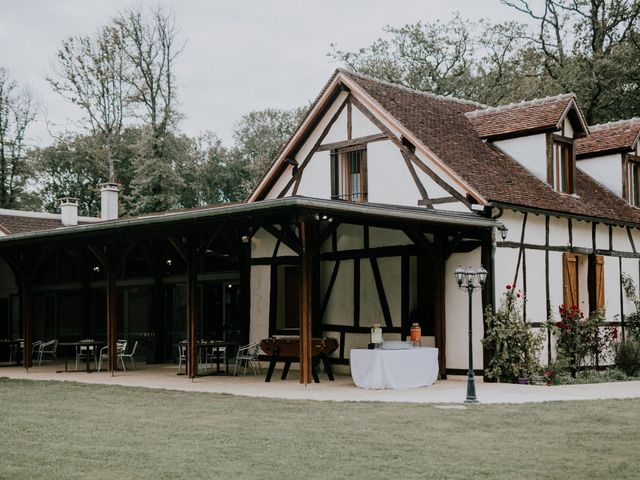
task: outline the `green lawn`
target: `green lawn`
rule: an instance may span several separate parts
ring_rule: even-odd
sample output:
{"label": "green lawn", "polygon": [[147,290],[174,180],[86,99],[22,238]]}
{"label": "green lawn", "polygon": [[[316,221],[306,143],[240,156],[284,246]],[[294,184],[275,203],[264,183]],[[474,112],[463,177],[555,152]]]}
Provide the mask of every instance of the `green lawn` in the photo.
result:
{"label": "green lawn", "polygon": [[178,479],[182,478],[285,479],[326,479],[499,478],[503,479],[586,478],[639,478],[640,400],[623,400],[516,405],[480,405],[462,409],[441,409],[431,405],[289,401],[58,382],[17,381],[0,378],[0,479]]}

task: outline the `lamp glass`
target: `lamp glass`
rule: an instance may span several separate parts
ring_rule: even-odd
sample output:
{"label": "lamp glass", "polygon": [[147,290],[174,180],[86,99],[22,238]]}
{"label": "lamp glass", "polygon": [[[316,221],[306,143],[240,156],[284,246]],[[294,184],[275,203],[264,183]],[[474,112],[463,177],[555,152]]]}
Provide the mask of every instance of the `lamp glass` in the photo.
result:
{"label": "lamp glass", "polygon": [[462,284],[465,271],[461,265],[455,270],[454,274],[458,285],[459,286],[463,285]]}
{"label": "lamp glass", "polygon": [[482,266],[477,270],[476,274],[479,282],[482,287],[485,283],[488,272]]}
{"label": "lamp glass", "polygon": [[474,279],[475,273],[472,269],[470,265],[467,270],[465,272],[466,279],[468,284],[472,284]]}

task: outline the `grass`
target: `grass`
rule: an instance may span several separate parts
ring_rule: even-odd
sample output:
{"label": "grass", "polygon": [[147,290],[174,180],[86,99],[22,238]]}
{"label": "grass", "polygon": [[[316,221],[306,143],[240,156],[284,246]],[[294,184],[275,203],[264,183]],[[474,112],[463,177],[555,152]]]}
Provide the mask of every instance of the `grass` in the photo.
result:
{"label": "grass", "polygon": [[291,401],[60,382],[37,382],[0,379],[0,479],[182,479],[343,479],[483,478],[508,479],[637,478],[639,466],[637,447],[640,443],[640,400],[614,400],[515,405],[476,405],[463,410],[416,404]]}

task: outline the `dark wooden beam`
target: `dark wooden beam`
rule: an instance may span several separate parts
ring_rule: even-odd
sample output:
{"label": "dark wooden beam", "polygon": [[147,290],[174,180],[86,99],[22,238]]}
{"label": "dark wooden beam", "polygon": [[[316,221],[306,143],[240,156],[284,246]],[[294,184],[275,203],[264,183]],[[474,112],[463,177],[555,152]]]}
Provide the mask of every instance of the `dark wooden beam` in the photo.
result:
{"label": "dark wooden beam", "polygon": [[312,148],[298,168],[296,172],[281,191],[276,198],[283,198],[293,183],[297,181],[299,182],[299,177],[301,177],[306,167],[313,156],[316,152],[318,147],[322,142],[337,119],[345,107],[347,101],[345,100],[338,109],[320,135]]}
{"label": "dark wooden beam", "polygon": [[399,139],[394,135],[392,131],[355,98],[351,99],[355,106],[375,125],[400,149],[403,154],[407,155],[409,159],[435,182],[446,191],[453,196],[459,201],[470,207],[470,202],[461,194],[443,180],[421,160]]}
{"label": "dark wooden beam", "polygon": [[300,239],[302,247],[300,278],[300,383],[305,384],[311,383],[312,379],[312,350],[311,346],[312,338],[312,320],[311,316],[312,312],[312,268],[311,261],[308,225],[304,222],[300,222],[299,226],[300,230]]}
{"label": "dark wooden beam", "polygon": [[376,258],[371,258],[370,262],[373,274],[377,292],[385,323],[386,328],[393,328],[393,323],[387,298],[385,293],[384,286],[379,267],[378,263]]}
{"label": "dark wooden beam", "polygon": [[347,148],[359,145],[362,145],[374,142],[387,140],[388,138],[386,134],[382,133],[377,134],[369,135],[349,140],[329,143],[319,145],[316,151],[323,151],[338,150],[343,148]]}
{"label": "dark wooden beam", "polygon": [[424,186],[419,178],[417,174],[410,158],[408,154],[403,151],[401,151],[402,156],[405,162],[407,168],[420,194],[421,199],[418,201],[418,205],[423,205],[431,209],[433,208],[433,204],[430,200],[429,196]]}

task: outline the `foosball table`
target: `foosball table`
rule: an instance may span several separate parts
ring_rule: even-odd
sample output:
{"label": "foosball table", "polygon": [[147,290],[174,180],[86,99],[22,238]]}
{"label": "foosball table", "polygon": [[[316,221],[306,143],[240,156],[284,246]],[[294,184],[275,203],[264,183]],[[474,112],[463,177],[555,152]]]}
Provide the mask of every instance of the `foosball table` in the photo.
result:
{"label": "foosball table", "polygon": [[[292,362],[299,362],[300,358],[300,337],[286,337],[284,338],[273,338],[263,339],[260,343],[260,347],[269,357],[269,365],[265,381],[270,383],[277,361],[285,363],[281,378],[282,380],[286,379]],[[329,355],[338,349],[338,341],[333,338],[326,337],[324,338],[313,338],[311,342],[312,358],[312,375],[315,383],[319,383],[319,378],[316,369],[318,363],[322,362],[326,373],[330,381],[334,380],[330,364]]]}

